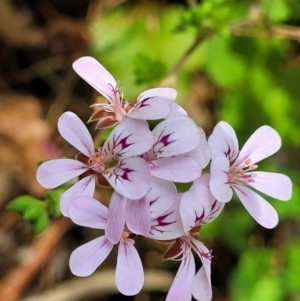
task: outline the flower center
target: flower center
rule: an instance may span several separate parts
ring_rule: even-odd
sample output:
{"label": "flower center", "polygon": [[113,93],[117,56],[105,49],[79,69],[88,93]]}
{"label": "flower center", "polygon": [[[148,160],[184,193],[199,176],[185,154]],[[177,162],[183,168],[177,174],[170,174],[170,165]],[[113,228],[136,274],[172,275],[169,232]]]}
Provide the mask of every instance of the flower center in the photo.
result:
{"label": "flower center", "polygon": [[91,155],[87,163],[87,164],[89,167],[90,168],[96,172],[102,172],[105,168],[105,164],[103,163],[104,157],[104,155],[101,148],[97,148],[93,154],[91,154]]}
{"label": "flower center", "polygon": [[131,233],[128,231],[124,230],[121,235],[120,240],[120,242],[124,242],[125,240],[130,241],[133,245],[135,242],[133,238],[131,238]]}
{"label": "flower center", "polygon": [[251,158],[247,158],[245,161],[235,166],[230,167],[228,175],[228,183],[233,183],[242,185],[246,185],[251,182],[254,182],[254,179],[253,179],[251,174],[247,173],[254,170],[259,166],[255,164],[251,164]]}

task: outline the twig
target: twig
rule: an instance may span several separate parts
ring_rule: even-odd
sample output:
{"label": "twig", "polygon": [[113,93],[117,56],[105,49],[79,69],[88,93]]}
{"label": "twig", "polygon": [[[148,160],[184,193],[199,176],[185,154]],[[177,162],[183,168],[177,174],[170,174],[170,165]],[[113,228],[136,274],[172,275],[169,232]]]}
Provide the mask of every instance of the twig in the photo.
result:
{"label": "twig", "polygon": [[[59,285],[55,288],[43,293],[20,300],[23,301],[70,301],[70,300],[74,301],[85,300],[92,296],[100,297],[109,294],[113,294],[118,292],[115,283],[115,269],[107,269],[95,273],[91,276],[86,278],[74,278]],[[145,282],[143,288],[144,291],[160,291],[165,292],[168,290],[173,279],[173,275],[172,273],[160,270],[145,270]]]}
{"label": "twig", "polygon": [[69,219],[62,218],[62,219],[52,221],[48,228],[36,239],[29,251],[28,255],[23,262],[5,277],[0,284],[0,301],[16,301],[20,298],[27,286],[35,275],[49,259],[62,237],[73,225]]}

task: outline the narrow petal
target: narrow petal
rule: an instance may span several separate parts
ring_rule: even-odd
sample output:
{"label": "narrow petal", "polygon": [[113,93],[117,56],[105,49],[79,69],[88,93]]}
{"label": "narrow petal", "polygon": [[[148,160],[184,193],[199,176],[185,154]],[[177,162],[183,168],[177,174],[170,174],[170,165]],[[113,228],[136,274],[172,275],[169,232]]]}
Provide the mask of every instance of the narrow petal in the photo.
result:
{"label": "narrow petal", "polygon": [[144,273],[142,263],[138,253],[132,243],[128,241],[123,241],[125,242],[120,242],[119,247],[117,260],[116,273],[116,285],[119,291],[123,294],[129,296],[134,295],[140,292],[144,283]]}
{"label": "narrow petal", "polygon": [[72,159],[55,159],[44,162],[40,165],[37,171],[37,179],[39,183],[47,189],[51,189],[57,187],[66,182],[84,173],[89,168],[85,164],[79,161]]}
{"label": "narrow petal", "polygon": [[178,271],[166,297],[166,301],[192,301],[192,293],[195,274],[195,261],[191,251],[189,251],[183,258]]}
{"label": "narrow petal", "polygon": [[124,230],[125,225],[126,213],[126,209],[127,199],[122,196],[116,192],[114,192],[112,196],[109,204],[107,222],[105,233],[105,234],[111,243],[117,244],[120,240],[122,234]]}
{"label": "narrow petal", "polygon": [[195,148],[199,144],[200,140],[198,133],[198,128],[192,119],[186,116],[178,116],[163,121],[156,126],[153,131],[154,139],[154,145],[153,150],[157,155],[159,157],[168,157],[177,155],[185,153],[190,151]]}
{"label": "narrow petal", "polygon": [[211,172],[210,182],[209,186],[212,194],[218,201],[223,202],[229,202],[232,198],[233,193],[231,188],[228,182],[229,162],[227,158],[223,156],[219,156],[212,159],[211,164],[210,172]]}
{"label": "narrow petal", "polygon": [[151,204],[147,201],[146,197],[144,197],[138,200],[132,200],[128,199],[127,204],[126,212],[127,212],[126,224],[130,231],[136,234],[142,235],[145,234],[149,233],[151,226],[150,205]]}
{"label": "narrow petal", "polygon": [[195,159],[187,157],[177,157],[163,158],[159,158],[151,163],[151,172],[152,176],[166,180],[170,181],[186,183],[186,182],[190,182],[201,176],[202,169],[199,163]]}
{"label": "narrow petal", "polygon": [[74,275],[82,277],[88,276],[92,274],[102,263],[107,257],[111,251],[114,245],[108,241],[108,240],[104,235],[91,241],[85,244],[74,250],[70,257],[69,265],[71,270]]}
{"label": "narrow petal", "polygon": [[109,100],[113,100],[114,98],[113,89],[116,88],[117,84],[115,80],[111,74],[95,59],[91,57],[82,57],[73,63],[73,68],[78,75],[82,78],[105,97]]}
{"label": "narrow petal", "polygon": [[136,156],[148,151],[152,147],[154,139],[152,134],[146,121],[134,119],[127,118],[117,125],[103,145],[103,151],[105,154],[105,161],[116,160],[120,158],[128,158],[134,156]]}
{"label": "narrow petal", "polygon": [[195,276],[193,288],[193,293],[192,293],[194,298],[199,301],[210,301],[212,298],[212,291],[210,282],[207,277],[204,267],[202,266],[196,274]]}
{"label": "narrow petal", "polygon": [[169,114],[171,105],[174,101],[176,97],[177,93],[175,89],[169,88],[156,88],[145,91],[138,98],[137,102],[133,107],[128,113],[128,117],[149,120],[153,120],[160,119],[165,117]]}
{"label": "narrow petal", "polygon": [[58,129],[62,137],[82,153],[88,157],[94,152],[94,144],[91,136],[88,130],[85,125],[80,119],[77,115],[71,112],[66,112],[61,115],[58,121]]}
{"label": "narrow petal", "polygon": [[81,179],[81,180],[76,183],[62,194],[60,201],[60,207],[61,211],[64,216],[69,217],[68,210],[69,205],[72,200],[76,197],[82,195],[93,196],[95,189],[95,177],[94,175],[90,175]]}
{"label": "narrow petal", "polygon": [[132,199],[139,199],[143,197],[149,191],[150,185],[151,174],[150,173],[150,168],[148,164],[144,159],[137,157],[126,159],[119,161],[117,166],[104,171],[103,175],[109,183],[117,192],[125,197]]}
{"label": "narrow petal", "polygon": [[239,151],[239,147],[237,138],[236,134],[234,130],[227,122],[221,121],[215,126],[215,127],[212,134],[211,135],[208,140],[208,143],[211,149],[212,154],[212,158],[217,157],[215,156],[225,155],[231,163],[237,156]]}
{"label": "narrow petal", "polygon": [[164,118],[166,119],[179,116],[186,116],[188,115],[186,111],[179,105],[177,103],[173,102],[171,105],[169,114]]}
{"label": "narrow petal", "polygon": [[207,166],[211,159],[211,152],[210,147],[206,139],[206,136],[203,130],[204,129],[202,129],[198,127],[198,131],[200,139],[200,142],[196,148],[189,152],[184,154],[184,155],[194,159],[198,161],[203,169]]}
{"label": "narrow petal", "polygon": [[96,229],[105,229],[107,223],[108,209],[104,205],[94,198],[90,196],[81,195],[72,200],[69,205],[68,211],[69,215],[73,222],[79,225]]}
{"label": "narrow petal", "polygon": [[275,209],[263,198],[255,192],[246,187],[238,185],[233,187],[239,198],[246,209],[253,218],[262,226],[270,229],[275,227],[278,223],[278,215]]}
{"label": "narrow petal", "polygon": [[267,195],[282,201],[286,201],[290,199],[292,195],[292,183],[289,177],[283,174],[267,172],[250,172],[251,175],[254,181],[249,183],[248,185]]}
{"label": "narrow petal", "polygon": [[234,164],[237,165],[243,162],[249,158],[251,159],[251,164],[256,163],[274,154],[280,149],[281,145],[281,139],[278,133],[274,129],[266,125],[259,128],[252,134],[243,147],[240,152]]}

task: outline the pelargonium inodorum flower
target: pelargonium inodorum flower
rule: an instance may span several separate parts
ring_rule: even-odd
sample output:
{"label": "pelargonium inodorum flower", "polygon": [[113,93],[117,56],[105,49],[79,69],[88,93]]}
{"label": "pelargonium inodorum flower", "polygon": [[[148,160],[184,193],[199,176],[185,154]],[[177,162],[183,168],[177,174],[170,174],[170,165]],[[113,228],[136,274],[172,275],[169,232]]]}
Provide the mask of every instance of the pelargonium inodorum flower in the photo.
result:
{"label": "pelargonium inodorum flower", "polygon": [[[136,295],[141,289],[144,282],[144,273],[142,263],[138,253],[134,245],[134,234],[123,225],[122,230],[117,240],[112,242],[105,234],[88,242],[74,250],[70,258],[70,268],[73,274],[83,277],[91,275],[102,263],[107,257],[113,249],[114,245],[118,245],[118,251],[115,280],[117,287],[122,294],[127,295]],[[72,200],[69,206],[69,215],[73,222],[79,225],[95,229],[101,229],[107,231],[109,215],[108,210],[105,206],[95,199],[89,196],[82,195]]]}
{"label": "pelargonium inodorum flower", "polygon": [[91,116],[90,121],[97,121],[96,129],[100,129],[114,126],[123,120],[127,117],[146,120],[155,120],[164,118],[169,115],[183,115],[187,113],[179,107],[174,101],[177,95],[176,89],[168,88],[156,88],[148,90],[139,95],[135,104],[131,104],[126,101],[117,82],[111,74],[95,59],[91,57],[83,57],[73,62],[73,67],[77,74],[81,77],[107,99],[108,103],[100,103],[93,105],[100,109]]}
{"label": "pelargonium inodorum flower", "polygon": [[[161,122],[153,129],[154,143],[151,149],[141,156],[149,163],[152,176],[166,180],[176,182],[190,182],[201,176],[202,169],[201,163],[205,160],[199,159],[206,156],[204,153],[207,146],[207,142],[202,140],[199,134],[199,129],[193,120],[186,116],[177,116],[165,120]],[[197,148],[197,152],[201,153],[203,152],[203,155],[190,155],[188,154]],[[203,144],[203,150],[201,148],[200,144]]]}
{"label": "pelargonium inodorum flower", "polygon": [[47,161],[40,165],[37,172],[37,178],[41,185],[49,189],[54,188],[80,175],[82,179],[64,193],[61,198],[61,209],[63,214],[68,216],[68,207],[70,200],[79,195],[93,195],[96,181],[100,184],[108,183],[120,194],[131,199],[138,199],[144,196],[149,190],[151,176],[149,167],[146,161],[138,156],[151,148],[153,143],[153,136],[146,121],[142,120],[127,119],[120,123],[111,133],[102,147],[95,149],[93,141],[91,136],[83,122],[73,112],[66,112],[59,118],[58,125],[58,129],[63,138],[80,151],[80,154],[74,159],[55,159]]}
{"label": "pelargonium inodorum flower", "polygon": [[291,199],[292,189],[292,184],[290,178],[283,174],[268,172],[256,171],[258,162],[270,156],[278,151],[281,146],[281,139],[278,133],[274,129],[269,126],[262,126],[255,131],[247,141],[240,152],[236,134],[232,127],[227,123],[221,120],[216,126],[212,134],[208,140],[212,153],[211,172],[210,189],[215,198],[221,202],[227,202],[231,200],[234,191],[252,217],[261,225],[267,228],[272,228],[276,226],[278,222],[278,216],[276,210],[262,197],[250,188],[254,189],[279,200],[285,201]]}

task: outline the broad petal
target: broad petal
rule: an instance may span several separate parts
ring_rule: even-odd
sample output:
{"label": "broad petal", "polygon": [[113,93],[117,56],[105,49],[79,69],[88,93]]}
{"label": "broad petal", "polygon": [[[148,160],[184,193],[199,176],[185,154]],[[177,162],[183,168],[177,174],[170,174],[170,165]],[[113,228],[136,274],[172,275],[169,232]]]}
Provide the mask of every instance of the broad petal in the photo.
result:
{"label": "broad petal", "polygon": [[140,292],[144,283],[144,273],[142,264],[141,260],[137,251],[131,242],[125,241],[124,242],[120,242],[119,247],[117,260],[116,273],[116,285],[119,291],[123,294],[129,296],[134,295]]}
{"label": "broad petal", "polygon": [[170,288],[167,296],[165,301],[192,301],[192,293],[195,274],[195,261],[191,251],[189,251],[182,259],[179,269]]}
{"label": "broad petal", "polygon": [[237,138],[236,134],[234,130],[228,123],[224,121],[220,121],[215,127],[212,134],[211,135],[208,140],[208,143],[211,149],[212,157],[213,158],[217,156],[224,155],[228,158],[228,159],[231,163],[237,156],[239,151],[239,147]]}
{"label": "broad petal", "polygon": [[250,172],[251,175],[254,181],[249,183],[248,185],[267,195],[282,201],[286,201],[290,199],[292,195],[292,183],[289,177],[283,174],[267,172]]}
{"label": "broad petal", "polygon": [[195,148],[191,151],[185,154],[184,155],[194,159],[198,161],[203,169],[207,166],[211,159],[211,152],[210,147],[206,139],[206,136],[203,130],[204,129],[202,129],[198,127],[198,131],[200,139],[200,142],[196,148]]}
{"label": "broad petal", "polygon": [[253,218],[262,226],[269,229],[274,228],[278,223],[278,215],[275,209],[263,198],[255,192],[244,186],[237,185],[233,187],[239,198],[246,209]]}
{"label": "broad petal", "polygon": [[117,244],[120,240],[122,234],[124,230],[126,215],[126,209],[127,199],[122,196],[116,192],[114,192],[112,196],[109,204],[107,222],[105,233],[105,234],[111,243]]}
{"label": "broad petal", "polygon": [[88,130],[85,125],[80,119],[77,115],[71,112],[66,112],[61,115],[58,121],[58,129],[62,137],[73,146],[82,153],[88,157],[94,152],[94,145],[93,140]]}
{"label": "broad petal", "polygon": [[188,116],[187,112],[179,105],[177,103],[173,102],[171,105],[170,109],[170,113],[164,118],[166,119],[179,116]]}
{"label": "broad petal", "polygon": [[75,223],[79,225],[96,229],[105,229],[107,224],[108,210],[104,205],[94,198],[90,196],[81,195],[72,200],[69,205],[68,212],[71,219]]}
{"label": "broad petal", "polygon": [[211,162],[211,166],[210,170],[211,174],[209,186],[212,194],[218,201],[223,202],[229,202],[232,198],[233,193],[231,188],[229,184],[228,183],[228,176],[229,168],[230,168],[228,159],[224,156],[219,156],[214,158]]}
{"label": "broad petal", "polygon": [[95,177],[94,175],[90,175],[81,179],[81,180],[76,183],[62,194],[60,201],[60,207],[61,211],[64,216],[69,217],[68,210],[69,205],[72,200],[76,197],[82,195],[93,196],[95,189]]}
{"label": "broad petal", "polygon": [[117,85],[116,81],[110,73],[95,59],[91,57],[85,56],[87,57],[82,57],[73,63],[73,68],[77,74],[99,92],[106,98],[111,101],[114,99],[113,90]]}
{"label": "broad petal", "polygon": [[72,273],[77,276],[83,277],[91,275],[102,263],[107,257],[111,251],[114,245],[108,241],[108,240],[104,235],[91,241],[79,247],[71,254],[69,263]]}
{"label": "broad petal", "polygon": [[202,203],[204,208],[205,208],[205,218],[203,219],[203,223],[206,224],[211,222],[216,218],[217,218],[222,211],[226,203],[217,201],[213,195],[212,195],[209,187],[210,179],[210,174],[205,173],[207,174],[202,174],[202,176],[198,179],[193,182],[193,186],[198,199]]}
{"label": "broad petal", "polygon": [[152,147],[153,143],[153,136],[146,121],[134,119],[127,118],[117,125],[103,145],[103,151],[105,154],[105,161],[114,160],[121,158],[128,158],[134,156],[136,156],[148,151]]}
{"label": "broad petal", "polygon": [[139,199],[143,197],[148,191],[150,187],[150,178],[151,180],[150,168],[148,164],[144,159],[137,157],[133,157],[119,161],[117,166],[104,171],[103,175],[109,183],[117,192],[125,197],[132,199]]}
{"label": "broad petal", "polygon": [[177,194],[173,205],[169,209],[162,213],[157,217],[152,219],[151,225],[151,229],[148,235],[143,235],[152,239],[161,240],[170,240],[178,238],[185,234],[182,224],[181,219],[179,212],[179,201],[181,195]]}
{"label": "broad petal", "polygon": [[163,158],[159,158],[151,163],[151,172],[152,176],[166,180],[170,181],[186,183],[186,182],[190,182],[201,176],[202,169],[199,163],[195,159],[187,157],[177,157]]}
{"label": "broad petal", "polygon": [[44,162],[40,165],[37,171],[37,181],[43,186],[48,189],[51,189],[57,187],[66,182],[84,173],[89,168],[85,164],[79,161],[72,159],[55,159]]}
{"label": "broad petal", "polygon": [[193,293],[192,293],[194,298],[199,301],[210,301],[212,298],[212,290],[210,281],[207,278],[206,272],[204,267],[202,266],[196,274],[195,276],[193,288]]}
{"label": "broad petal", "polygon": [[281,145],[281,140],[280,136],[274,129],[266,125],[259,128],[252,134],[243,147],[240,152],[234,164],[237,165],[243,162],[249,158],[251,158],[251,164],[258,162],[274,154],[280,149]]}
{"label": "broad petal", "polygon": [[140,234],[141,235],[149,233],[151,226],[150,205],[148,200],[144,197],[138,200],[132,200],[128,199],[127,204],[126,212],[127,212],[126,224],[130,231],[136,234]]}
{"label": "broad petal", "polygon": [[145,196],[148,201],[150,205],[151,216],[152,218],[153,219],[157,217],[171,207],[177,199],[177,192],[176,187],[174,183],[153,177],[151,179],[151,183],[149,192]]}
{"label": "broad petal", "polygon": [[133,108],[128,112],[127,116],[133,118],[143,119],[148,120],[153,120],[160,119],[165,117],[169,114],[170,110],[170,106],[174,101],[176,97],[177,93],[175,89],[169,88],[154,88],[144,92],[139,96],[137,101]]}
{"label": "broad petal", "polygon": [[163,121],[156,126],[153,131],[154,139],[154,143],[153,150],[158,157],[168,157],[177,155],[185,153],[190,151],[195,148],[199,144],[200,140],[198,133],[198,128],[192,119],[186,116],[178,116]]}

